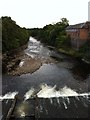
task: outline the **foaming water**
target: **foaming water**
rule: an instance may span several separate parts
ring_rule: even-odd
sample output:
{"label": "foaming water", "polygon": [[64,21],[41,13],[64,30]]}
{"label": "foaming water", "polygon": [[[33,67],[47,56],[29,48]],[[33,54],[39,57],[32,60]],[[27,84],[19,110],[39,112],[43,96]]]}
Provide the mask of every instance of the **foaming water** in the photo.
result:
{"label": "foaming water", "polygon": [[38,58],[36,57],[43,58],[49,57],[50,53],[49,49],[43,46],[40,42],[41,41],[38,41],[32,37],[30,37],[29,40],[28,47],[25,51],[25,55],[26,54],[31,57],[34,58]]}
{"label": "foaming water", "polygon": [[[84,93],[80,94],[76,92],[77,91],[70,89],[72,88],[69,88],[66,86],[58,90],[56,90],[56,85],[52,87],[53,86],[49,86],[46,84],[42,84],[41,86],[40,84],[40,88],[39,92],[36,92],[34,88],[31,88],[24,96],[25,100],[33,98],[37,95],[38,98],[41,99],[47,99],[45,100],[49,99],[50,100],[50,104],[52,105],[56,104],[60,107],[63,103],[64,108],[67,109],[68,109],[68,107],[71,103],[70,97],[71,98],[75,97],[73,98],[77,99],[74,101],[76,103],[74,103],[77,108],[77,106],[76,101],[76,100],[78,101],[82,102],[85,107],[89,107],[88,106],[87,102],[90,102],[88,98],[88,97],[90,94],[90,93]],[[41,104],[40,109],[42,111],[43,106]]]}
{"label": "foaming water", "polygon": [[30,42],[35,43],[41,43],[32,37],[30,37],[29,40]]}
{"label": "foaming water", "polygon": [[32,88],[27,92],[26,93],[24,96],[25,100],[26,100],[33,97],[35,90],[36,89]]}
{"label": "foaming water", "polygon": [[25,54],[31,57],[31,58],[35,58],[36,57],[32,54],[30,54],[26,52]]}
{"label": "foaming water", "polygon": [[22,67],[24,63],[24,60],[22,60],[19,65],[19,67]]}
{"label": "foaming water", "polygon": [[80,94],[76,92],[77,91],[70,89],[72,88],[69,88],[66,86],[58,90],[56,90],[56,85],[52,87],[53,86],[49,86],[46,84],[44,84],[40,86],[40,88],[39,92],[35,92],[35,90],[36,89],[32,88],[26,93],[24,97],[25,97],[25,101],[26,100],[30,98],[35,96],[34,93],[36,94],[38,98],[56,98],[63,97],[61,98],[66,97],[67,99],[68,104],[69,102],[69,98],[68,97],[76,96],[74,97],[78,98],[78,96],[82,96],[88,98],[88,95],[90,95],[90,93],[84,93]]}
{"label": "foaming water", "polygon": [[15,97],[18,93],[19,92],[11,92],[13,93],[10,92],[4,95],[5,96],[0,96],[0,101],[4,100],[5,99],[14,99]]}
{"label": "foaming water", "polygon": [[40,98],[47,98],[60,97],[74,96],[78,96],[78,93],[76,91],[72,90],[66,86],[63,88],[57,91],[56,88],[56,84],[54,87],[48,86],[46,84],[41,86],[41,90],[37,93],[37,96]]}
{"label": "foaming water", "polygon": [[[69,107],[72,103],[73,101],[73,105],[74,104],[76,108],[78,108],[77,101],[80,102],[81,105],[82,103],[85,108],[88,108],[88,103],[90,102],[88,98],[89,98],[90,93],[82,93],[80,94],[70,88],[66,86],[63,86],[65,87],[59,89],[58,91],[56,88],[58,86],[54,85],[56,86],[50,86],[46,84],[41,84],[39,88],[37,89],[33,88],[33,87],[28,91],[27,91],[23,97],[24,97],[24,101],[22,101],[21,105],[20,103],[17,105],[20,105],[18,109],[17,107],[17,110],[16,110],[20,117],[22,117],[26,116],[27,111],[29,111],[29,107],[27,104],[27,107],[25,107],[27,103],[28,105],[29,103],[28,99],[29,100],[30,98],[30,101],[36,100],[32,98],[35,98],[36,96],[38,97],[40,106],[39,107],[41,114],[45,109],[46,113],[47,115],[48,113],[48,109],[50,108],[46,108],[45,104],[47,103],[48,104],[51,106],[58,106],[59,108],[63,106],[63,107],[65,110],[69,109]],[[10,92],[4,95],[5,96],[0,96],[0,100],[3,101],[5,99],[14,99],[15,97],[18,93],[18,92]],[[32,103],[31,101],[30,105]],[[72,99],[73,98],[75,99]],[[48,102],[45,102],[46,101]]]}
{"label": "foaming water", "polygon": [[[59,103],[59,102],[58,98],[61,97],[64,99],[66,99],[67,103],[69,104],[70,103],[69,98],[70,97],[76,97],[77,100],[79,100],[79,96],[83,96],[82,97],[87,99],[88,100],[90,93],[82,93],[80,94],[76,92],[76,91],[71,89],[71,88],[66,87],[68,86],[63,86],[65,87],[58,89],[60,90],[56,90],[56,85],[52,87],[53,86],[48,86],[47,84],[44,84],[40,85],[40,86],[39,90],[35,90],[35,88],[31,88],[30,90],[26,92],[24,96],[24,100],[27,100],[35,97],[36,96],[39,98],[48,98],[52,99],[53,98],[57,98],[57,102]],[[0,101],[4,100],[5,99],[14,99],[15,97],[18,93],[17,91],[13,92],[10,92],[4,95],[5,96],[0,96]]]}

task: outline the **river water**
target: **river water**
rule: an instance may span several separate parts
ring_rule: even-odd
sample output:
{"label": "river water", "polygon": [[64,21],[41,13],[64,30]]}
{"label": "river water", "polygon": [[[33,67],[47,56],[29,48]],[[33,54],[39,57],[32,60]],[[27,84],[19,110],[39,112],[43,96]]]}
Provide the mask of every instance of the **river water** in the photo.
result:
{"label": "river water", "polygon": [[[5,114],[5,109],[7,105],[9,108],[9,105],[11,101],[10,99],[14,99],[15,95],[17,94],[23,98],[17,102],[13,115],[16,118],[24,118],[31,115],[35,114],[35,108],[36,106],[34,97],[37,95],[38,99],[38,117],[41,118],[88,118],[89,114],[89,109],[90,103],[89,99],[90,89],[90,66],[82,61],[67,55],[60,53],[59,53],[53,49],[49,49],[51,48],[45,46],[35,39],[31,37],[30,37],[28,45],[28,47],[25,51],[25,53],[33,58],[38,59],[36,58],[46,59],[50,58],[52,56],[57,62],[54,63],[44,64],[38,70],[31,74],[30,73],[21,75],[22,76],[3,76],[2,83],[2,92],[3,96],[0,97],[1,101],[3,104],[3,117]],[[24,64],[22,60],[20,65]]]}

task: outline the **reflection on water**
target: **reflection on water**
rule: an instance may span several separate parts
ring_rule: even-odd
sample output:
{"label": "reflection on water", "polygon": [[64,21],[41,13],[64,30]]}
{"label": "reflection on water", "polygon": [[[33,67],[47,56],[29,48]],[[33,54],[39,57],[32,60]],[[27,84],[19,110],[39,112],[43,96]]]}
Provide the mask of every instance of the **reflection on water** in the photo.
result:
{"label": "reflection on water", "polygon": [[15,118],[22,118],[26,116],[34,115],[35,109],[35,101],[33,100],[29,100],[31,101],[18,101],[13,114],[15,114],[13,115],[17,117]]}

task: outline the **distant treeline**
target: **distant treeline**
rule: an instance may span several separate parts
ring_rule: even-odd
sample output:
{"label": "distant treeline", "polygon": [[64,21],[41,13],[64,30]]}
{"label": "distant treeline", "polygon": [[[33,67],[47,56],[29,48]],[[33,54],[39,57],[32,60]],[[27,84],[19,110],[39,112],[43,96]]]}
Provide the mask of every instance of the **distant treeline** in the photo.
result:
{"label": "distant treeline", "polygon": [[69,25],[68,20],[66,18],[62,18],[61,21],[54,24],[50,24],[45,26],[46,27],[40,28],[35,28],[31,29],[21,28],[18,24],[17,26],[16,22],[11,19],[11,17],[7,17],[8,16],[0,18],[2,19],[2,52],[5,53],[8,51],[11,51],[18,48],[19,47],[24,45],[28,42],[29,38],[29,36],[35,37],[36,38],[42,42],[48,45],[54,46],[58,48],[64,45],[65,47],[65,45],[69,45],[70,43],[70,39],[66,34],[65,28]]}
{"label": "distant treeline", "polygon": [[28,42],[29,36],[28,30],[25,28],[21,28],[18,24],[17,26],[16,22],[11,19],[11,17],[6,17],[8,16],[0,18],[2,19],[2,52],[5,53],[9,51],[11,51],[18,48],[19,47],[24,45]]}
{"label": "distant treeline", "polygon": [[36,38],[42,42],[44,43],[58,48],[63,46],[64,45],[65,46],[70,45],[70,40],[69,36],[67,36],[65,29],[69,24],[68,20],[66,18],[62,18],[61,21],[54,24],[50,24],[45,26],[45,27],[42,28],[38,28],[30,29],[30,32],[31,36]]}

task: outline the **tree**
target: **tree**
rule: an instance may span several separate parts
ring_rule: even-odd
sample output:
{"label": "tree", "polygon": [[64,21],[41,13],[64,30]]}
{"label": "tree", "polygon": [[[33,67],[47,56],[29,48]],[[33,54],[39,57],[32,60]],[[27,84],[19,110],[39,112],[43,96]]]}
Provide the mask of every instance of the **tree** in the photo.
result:
{"label": "tree", "polygon": [[5,16],[7,17],[2,17],[2,52],[4,53],[8,51],[10,51],[19,47],[22,45],[26,44],[29,38],[29,36],[28,32],[26,28],[22,28],[16,24],[17,23],[10,18],[12,17],[9,17]]}
{"label": "tree", "polygon": [[66,26],[70,25],[69,24],[69,21],[65,18],[61,18],[61,23],[65,25]]}
{"label": "tree", "polygon": [[69,22],[66,18],[62,18],[61,21],[54,24],[53,25],[51,24],[45,26],[41,29],[33,29],[33,31],[31,35],[33,35],[33,37],[35,37],[40,40],[42,41],[40,42],[44,42],[43,43],[57,47],[61,47],[59,46],[66,44],[64,43],[68,44],[70,42],[68,41],[67,43],[67,38],[68,40],[65,29],[69,24]]}

